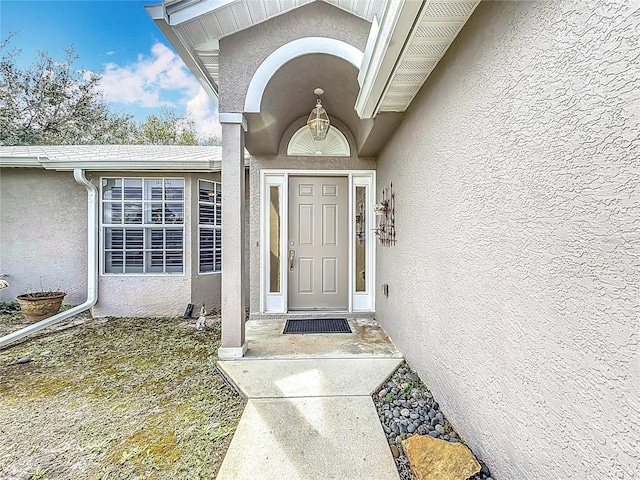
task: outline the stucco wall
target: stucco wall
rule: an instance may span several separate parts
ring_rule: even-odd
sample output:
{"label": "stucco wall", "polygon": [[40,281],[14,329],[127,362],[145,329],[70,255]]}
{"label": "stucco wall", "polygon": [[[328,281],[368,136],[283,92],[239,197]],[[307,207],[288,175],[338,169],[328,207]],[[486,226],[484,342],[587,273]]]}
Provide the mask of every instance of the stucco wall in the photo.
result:
{"label": "stucco wall", "polygon": [[268,20],[241,32],[221,39],[219,91],[220,103],[219,108],[220,112],[242,112],[248,87],[255,71],[266,58],[278,48],[287,43],[304,37],[315,36],[333,38],[351,44],[364,51],[370,26],[368,22],[324,2],[314,2]]}
{"label": "stucco wall", "polygon": [[640,166],[640,74],[639,47],[640,11],[638,2],[550,1],[546,2],[482,2],[414,102],[397,132],[378,159],[378,190],[392,182],[396,194],[397,246],[377,249],[378,284],[389,283],[389,298],[377,297],[377,317],[402,352],[431,387],[449,419],[481,458],[488,462],[496,479],[628,479],[640,477],[640,422],[638,337],[640,313]]}
{"label": "stucco wall", "polygon": [[367,157],[358,157],[355,153],[355,140],[344,124],[336,121],[333,128],[339,128],[349,143],[351,151],[351,157],[299,157],[287,156],[286,151],[290,139],[297,130],[307,121],[305,117],[295,122],[286,130],[281,142],[278,155],[251,156],[250,190],[257,193],[251,196],[249,206],[249,219],[250,223],[249,240],[251,246],[249,250],[250,257],[250,314],[256,314],[260,313],[260,250],[259,246],[260,236],[260,172],[264,169],[315,170],[375,170],[375,159]]}
{"label": "stucco wall", "polygon": [[66,292],[65,303],[80,304],[86,299],[87,277],[87,258],[86,233],[87,197],[86,188],[75,182],[72,172],[52,172],[39,169],[11,168],[1,168],[0,173],[0,275],[5,275],[10,287],[0,290],[0,301],[14,301],[16,296],[27,291],[50,290],[62,290]]}

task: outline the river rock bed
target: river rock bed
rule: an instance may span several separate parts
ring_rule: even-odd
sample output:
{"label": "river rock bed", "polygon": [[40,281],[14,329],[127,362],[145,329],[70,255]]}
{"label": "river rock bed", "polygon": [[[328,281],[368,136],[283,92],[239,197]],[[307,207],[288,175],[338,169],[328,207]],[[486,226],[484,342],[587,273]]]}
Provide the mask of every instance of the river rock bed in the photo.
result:
{"label": "river rock bed", "polygon": [[[394,373],[377,392],[373,393],[373,399],[400,475],[401,480],[415,480],[408,461],[400,441],[414,435],[427,435],[451,442],[458,442],[462,441],[451,425],[440,410],[439,402],[435,401],[431,393],[418,376],[404,361]],[[468,480],[492,480],[488,467],[479,461],[482,468],[480,472]]]}

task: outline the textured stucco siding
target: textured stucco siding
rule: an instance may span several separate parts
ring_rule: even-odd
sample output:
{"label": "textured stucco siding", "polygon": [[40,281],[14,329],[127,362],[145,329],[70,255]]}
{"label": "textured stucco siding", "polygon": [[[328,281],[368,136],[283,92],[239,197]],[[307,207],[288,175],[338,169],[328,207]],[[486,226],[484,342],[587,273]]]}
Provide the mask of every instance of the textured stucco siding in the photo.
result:
{"label": "textured stucco siding", "polygon": [[355,140],[344,124],[336,120],[333,128],[339,128],[349,143],[352,157],[293,157],[286,154],[288,143],[295,132],[306,122],[306,117],[295,122],[285,131],[280,146],[278,155],[252,156],[249,182],[251,191],[257,193],[251,196],[249,206],[249,240],[251,247],[248,251],[250,256],[250,314],[260,314],[260,277],[261,273],[260,258],[260,190],[261,173],[262,169],[276,170],[375,170],[375,159],[367,157],[358,157],[355,153]]}
{"label": "textured stucco siding", "polygon": [[488,463],[496,479],[640,479],[640,362],[638,351],[640,308],[640,2],[577,1],[482,2],[414,101],[402,124],[377,160],[378,191],[392,182],[396,198],[397,246],[377,248],[377,285],[389,283],[389,297],[377,296],[377,318],[406,357],[428,383],[451,422],[478,455]]}
{"label": "textured stucco siding", "polygon": [[351,44],[364,51],[369,29],[369,23],[331,5],[321,2],[314,2],[268,20],[250,28],[221,39],[221,46],[219,90],[220,104],[218,109],[222,112],[242,112],[248,87],[255,72],[265,59],[277,49],[283,45],[302,38],[314,36],[332,38]]}
{"label": "textured stucco siding", "polygon": [[10,287],[0,290],[0,301],[14,301],[17,295],[28,291],[49,290],[62,290],[66,292],[65,303],[80,304],[86,299],[87,285],[87,192],[85,187],[75,182],[72,172],[53,172],[28,168],[1,168],[0,173],[0,275],[5,275]]}

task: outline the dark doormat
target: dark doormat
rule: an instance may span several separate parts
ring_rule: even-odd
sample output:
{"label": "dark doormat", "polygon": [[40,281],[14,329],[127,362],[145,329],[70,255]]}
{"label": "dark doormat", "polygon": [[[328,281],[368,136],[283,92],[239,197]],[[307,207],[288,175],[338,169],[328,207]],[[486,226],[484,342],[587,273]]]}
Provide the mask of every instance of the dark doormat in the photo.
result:
{"label": "dark doormat", "polygon": [[330,318],[326,319],[288,319],[284,329],[283,334],[297,334],[342,333],[352,333],[346,318]]}

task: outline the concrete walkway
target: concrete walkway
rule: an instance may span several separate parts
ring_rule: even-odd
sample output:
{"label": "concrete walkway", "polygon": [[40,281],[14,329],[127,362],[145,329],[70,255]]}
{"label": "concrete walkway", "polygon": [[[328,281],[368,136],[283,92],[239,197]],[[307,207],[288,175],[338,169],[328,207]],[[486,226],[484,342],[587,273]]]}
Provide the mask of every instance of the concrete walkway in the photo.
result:
{"label": "concrete walkway", "polygon": [[[389,356],[370,356],[348,355],[338,358],[317,357],[315,350],[313,358],[308,358],[300,351],[286,358],[272,359],[249,359],[217,362],[220,370],[248,400],[246,407],[217,477],[218,480],[328,480],[398,480],[399,476],[370,394],[380,386],[402,361],[391,349]],[[338,335],[320,336],[305,335],[303,342],[328,342],[325,337],[331,337],[342,343],[345,339]],[[263,326],[253,325],[254,329],[263,330]],[[250,349],[252,339],[248,333]]]}

